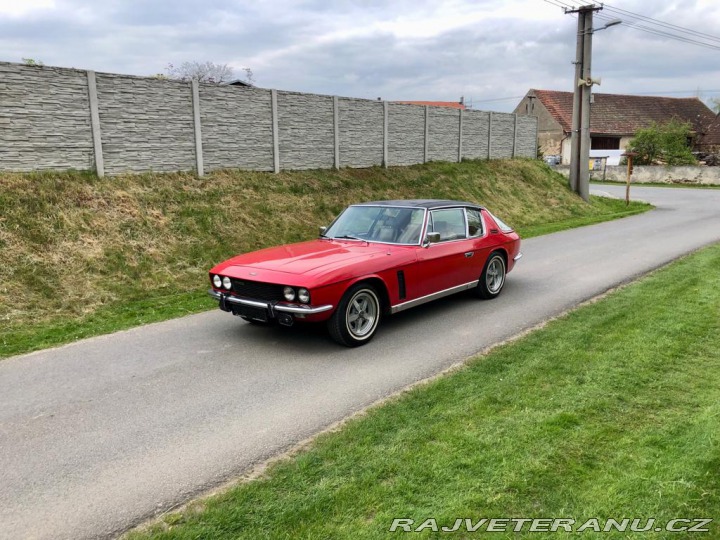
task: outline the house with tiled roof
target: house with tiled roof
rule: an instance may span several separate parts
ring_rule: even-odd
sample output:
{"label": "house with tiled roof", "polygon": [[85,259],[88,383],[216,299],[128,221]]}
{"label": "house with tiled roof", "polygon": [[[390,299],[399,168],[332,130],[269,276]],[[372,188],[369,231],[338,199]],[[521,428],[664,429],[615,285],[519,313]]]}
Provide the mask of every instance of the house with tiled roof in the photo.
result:
{"label": "house with tiled roof", "polygon": [[[591,152],[598,150],[609,151],[624,151],[629,141],[639,129],[648,127],[652,122],[664,123],[674,119],[691,124],[693,132],[692,146],[700,150],[720,143],[720,122],[714,113],[697,98],[680,98],[594,93],[592,97],[590,122]],[[538,142],[544,155],[561,155],[563,164],[569,163],[573,96],[572,92],[530,89],[515,109],[516,114],[538,117]]]}

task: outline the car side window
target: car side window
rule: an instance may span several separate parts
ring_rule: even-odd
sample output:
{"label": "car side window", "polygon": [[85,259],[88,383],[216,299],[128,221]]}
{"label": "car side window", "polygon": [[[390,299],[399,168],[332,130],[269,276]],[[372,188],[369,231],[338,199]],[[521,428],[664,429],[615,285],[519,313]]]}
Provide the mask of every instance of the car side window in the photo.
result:
{"label": "car side window", "polygon": [[481,216],[479,211],[474,209],[466,209],[467,220],[468,224],[468,233],[469,237],[477,237],[482,236],[483,233]]}
{"label": "car side window", "polygon": [[429,223],[428,232],[436,232],[440,233],[440,241],[447,241],[459,239],[464,239],[466,235],[465,213],[463,209],[459,208],[447,209],[433,210],[431,213],[431,218]]}

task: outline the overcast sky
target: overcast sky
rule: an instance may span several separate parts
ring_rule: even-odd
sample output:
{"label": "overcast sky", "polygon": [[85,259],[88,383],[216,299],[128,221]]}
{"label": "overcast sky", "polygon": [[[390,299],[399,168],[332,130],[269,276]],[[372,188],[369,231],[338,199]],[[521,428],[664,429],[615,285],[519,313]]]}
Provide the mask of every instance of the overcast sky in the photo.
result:
{"label": "overcast sky", "polygon": [[[244,66],[252,69],[259,87],[386,100],[458,100],[462,96],[477,109],[511,111],[529,88],[572,90],[577,19],[544,0],[363,1],[333,0],[290,1],[194,0],[0,0],[0,60],[16,62],[28,57],[50,65],[138,75],[162,74],[168,64],[194,60],[230,64],[240,77]],[[602,85],[593,91],[613,93],[664,93],[670,96],[720,97],[720,51],[674,41],[620,25],[594,34],[593,77],[602,77]],[[720,4],[717,0],[655,1],[616,0],[610,5],[712,35],[720,35]],[[602,15],[616,16],[605,9]],[[596,29],[605,23],[597,20]]]}

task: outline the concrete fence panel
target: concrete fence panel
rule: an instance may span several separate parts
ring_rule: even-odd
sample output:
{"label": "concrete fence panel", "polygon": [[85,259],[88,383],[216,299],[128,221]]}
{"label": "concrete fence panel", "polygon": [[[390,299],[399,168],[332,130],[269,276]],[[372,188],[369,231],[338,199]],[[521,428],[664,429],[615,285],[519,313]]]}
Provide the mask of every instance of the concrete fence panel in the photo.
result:
{"label": "concrete fence panel", "polygon": [[471,159],[483,159],[488,157],[488,141],[489,121],[490,113],[478,111],[465,111],[463,122],[463,157]]}
{"label": "concrete fence panel", "polygon": [[332,168],[334,164],[334,155],[333,100],[331,96],[326,96],[278,91],[278,112],[280,165],[281,169],[293,169],[298,170],[320,168]]}
{"label": "concrete fence panel", "polygon": [[429,107],[428,124],[429,137],[428,146],[428,161],[449,161],[454,162],[458,161],[458,150],[460,142],[459,133],[459,110],[455,109],[438,107]]}
{"label": "concrete fence panel", "polygon": [[383,103],[376,101],[346,98],[340,98],[338,102],[339,110],[339,139],[340,167],[368,167],[382,165],[383,153]]}
{"label": "concrete fence panel", "polygon": [[424,162],[425,126],[425,107],[414,105],[390,103],[389,108],[388,130],[389,138],[389,165],[410,165]]}
{"label": "concrete fence panel", "polygon": [[491,148],[490,159],[503,159],[513,157],[513,152],[515,136],[515,115],[503,113],[492,113]]}
{"label": "concrete fence panel", "polygon": [[254,89],[241,87],[200,84],[200,105],[204,162],[206,170],[233,168],[267,171],[273,170],[273,147],[271,94],[269,90]]}
{"label": "concrete fence panel", "polygon": [[41,68],[12,64],[0,63],[0,169],[5,170],[28,171],[43,169],[93,169],[93,145],[87,81],[87,72],[78,70],[59,68]]}
{"label": "concrete fence panel", "polygon": [[525,116],[517,115],[517,143],[515,157],[537,158],[537,140],[535,135],[537,132],[537,117]]}
{"label": "concrete fence panel", "polygon": [[194,170],[196,165],[191,84],[182,82],[97,73],[97,88],[103,152],[106,174],[115,174],[126,172]]}

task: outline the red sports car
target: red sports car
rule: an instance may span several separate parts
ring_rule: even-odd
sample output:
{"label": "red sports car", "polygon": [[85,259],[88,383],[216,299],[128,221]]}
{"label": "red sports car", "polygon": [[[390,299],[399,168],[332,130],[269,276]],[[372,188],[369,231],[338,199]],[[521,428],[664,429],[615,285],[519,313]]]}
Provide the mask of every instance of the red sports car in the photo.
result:
{"label": "red sports car", "polygon": [[288,327],[297,322],[326,322],[330,335],[340,344],[351,347],[362,345],[370,341],[383,317],[463,290],[474,289],[479,297],[489,299],[500,295],[507,274],[521,256],[519,236],[507,225],[483,207],[472,203],[447,200],[400,200],[371,202],[349,206],[327,228],[321,227],[319,239],[266,249],[237,256],[214,267],[210,272],[210,295],[219,301],[219,307],[252,323],[263,324],[275,321]]}

